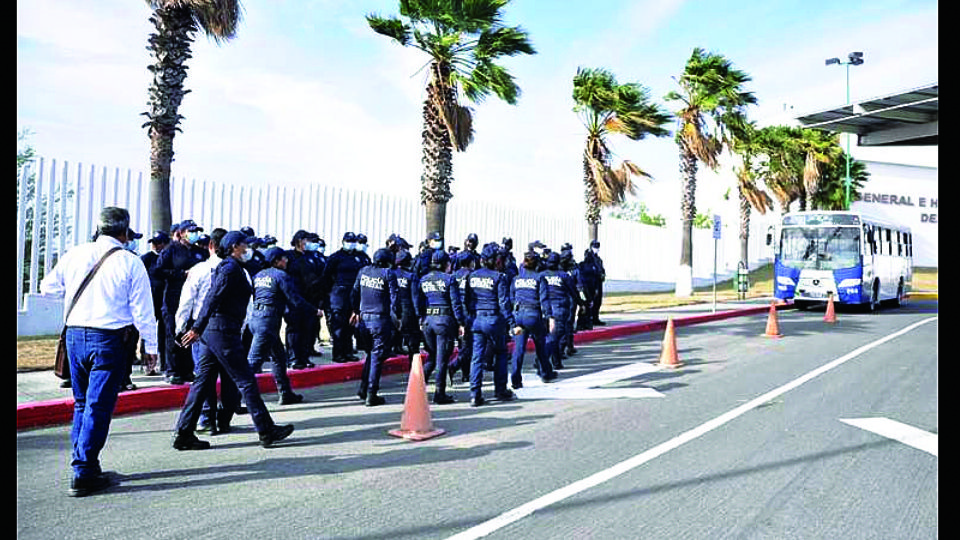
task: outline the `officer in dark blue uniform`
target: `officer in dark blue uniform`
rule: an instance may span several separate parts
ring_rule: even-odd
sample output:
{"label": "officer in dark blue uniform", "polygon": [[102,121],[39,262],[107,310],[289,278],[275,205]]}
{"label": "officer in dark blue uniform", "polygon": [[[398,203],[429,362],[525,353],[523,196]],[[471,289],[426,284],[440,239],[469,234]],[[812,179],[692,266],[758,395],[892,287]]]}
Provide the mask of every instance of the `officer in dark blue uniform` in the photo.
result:
{"label": "officer in dark blue uniform", "polygon": [[[158,230],[148,241],[152,248],[140,257],[147,269],[150,282],[158,331],[158,353],[157,357],[160,361],[160,366],[166,365],[166,349],[167,341],[165,335],[166,326],[162,314],[164,286],[164,280],[158,275],[156,264],[160,252],[171,242],[168,233]],[[159,374],[156,369],[158,365],[146,365],[146,375],[155,376]],[[143,351],[141,356],[146,357]]]}
{"label": "officer in dark blue uniform", "polygon": [[166,380],[172,384],[183,384],[194,379],[194,368],[192,355],[189,349],[178,346],[176,339],[176,322],[175,318],[187,272],[191,267],[205,259],[206,253],[192,244],[199,236],[203,229],[192,220],[185,220],[176,226],[174,236],[170,243],[160,254],[156,263],[156,273],[164,282],[162,313],[165,326],[166,346],[166,365],[162,366],[166,376]]}
{"label": "officer in dark blue uniform", "polygon": [[[244,353],[241,341],[241,331],[252,289],[249,277],[241,266],[247,255],[246,237],[238,231],[232,231],[223,236],[217,253],[224,259],[215,269],[210,287],[197,318],[181,339],[182,346],[187,347],[198,341],[211,354],[201,354],[195,382],[191,386],[177,423],[173,447],[179,450],[197,450],[209,448],[209,442],[198,440],[194,434],[205,397],[215,392],[217,372],[215,366],[218,362],[236,384],[248,409],[259,436],[261,445],[268,448],[290,435],[295,428],[291,425],[278,425],[274,423],[262,399],[256,380]],[[223,416],[217,419],[221,429],[229,425],[230,418],[237,405],[231,402],[237,398],[233,393],[226,393],[221,396],[224,401]]]}
{"label": "officer in dark blue uniform", "polygon": [[343,235],[342,247],[329,257],[323,273],[324,290],[329,304],[326,314],[327,326],[330,334],[332,350],[332,361],[339,363],[356,361],[360,359],[353,353],[353,328],[350,323],[350,316],[352,308],[350,295],[363,264],[356,251],[356,236],[351,231]]}
{"label": "officer in dark blue uniform", "polygon": [[542,273],[547,285],[548,300],[551,314],[546,341],[548,354],[554,369],[563,369],[562,358],[562,347],[566,324],[572,304],[572,299],[577,293],[571,277],[559,268],[560,260],[560,255],[556,253],[550,253],[546,261],[547,268]]}
{"label": "officer in dark blue uniform", "polygon": [[384,405],[385,399],[378,395],[383,362],[386,358],[394,329],[394,318],[399,319],[399,305],[397,280],[393,269],[394,255],[383,247],[374,254],[373,263],[360,269],[352,289],[351,300],[353,312],[350,323],[356,326],[358,333],[364,334],[360,342],[370,344],[365,350],[366,355],[358,395],[368,406]]}
{"label": "officer in dark blue uniform", "polygon": [[[469,318],[468,314],[464,313],[465,320],[463,326],[465,331],[459,336],[457,346],[458,351],[456,361],[449,371],[452,384],[454,381],[454,377],[457,372],[461,372],[461,382],[468,383],[470,379],[470,367],[472,360],[473,349],[472,318]],[[475,269],[479,259],[468,252],[458,253],[457,268],[453,275],[460,291],[461,302],[462,300],[466,284],[465,278]]]}
{"label": "officer in dark blue uniform", "polygon": [[264,361],[272,361],[272,372],[279,394],[279,403],[283,405],[297,403],[303,401],[303,396],[293,392],[287,373],[286,354],[280,336],[280,328],[284,312],[288,309],[305,313],[311,311],[317,315],[321,312],[317,307],[308,303],[300,294],[290,275],[286,271],[288,260],[286,253],[282,248],[274,247],[265,252],[265,259],[270,266],[262,270],[253,278],[252,309],[248,319],[248,325],[253,335],[248,359],[251,369],[254,373],[260,372]]}
{"label": "officer in dark blue uniform", "polygon": [[551,306],[547,294],[547,286],[543,277],[535,269],[539,264],[538,258],[533,252],[526,254],[518,275],[511,280],[511,298],[514,308],[516,326],[513,330],[514,346],[512,362],[511,383],[514,389],[522,388],[522,366],[528,339],[532,338],[535,344],[536,360],[536,372],[543,382],[548,382],[558,378],[548,358],[545,343],[546,330],[544,320],[552,317]]}
{"label": "officer in dark blue uniform", "polygon": [[[299,309],[299,306],[290,306],[283,314],[286,324],[286,333],[285,338],[288,364],[294,369],[304,369],[315,366],[309,359],[315,340],[313,332],[317,324],[318,317],[316,308],[304,310]],[[318,265],[318,260],[310,255],[307,249],[308,239],[311,234],[304,230],[297,230],[291,241],[291,249],[286,254],[288,261],[286,269],[300,295],[307,297],[309,291],[314,291],[318,288],[322,272]]]}
{"label": "officer in dark blue uniform", "polygon": [[360,233],[356,235],[356,246],[357,256],[361,259],[363,267],[372,264],[371,258],[368,252],[369,248],[367,235]]}
{"label": "officer in dark blue uniform", "polygon": [[516,258],[512,252],[513,244],[512,238],[508,237],[504,237],[501,244],[504,252],[504,273],[507,275],[508,281],[512,282],[513,278],[519,274],[519,269]]}
{"label": "officer in dark blue uniform", "polygon": [[589,308],[582,310],[577,324],[579,329],[592,329],[594,325],[593,318],[593,306],[596,301],[595,295],[598,288],[601,288],[600,269],[596,260],[594,251],[591,249],[584,250],[584,257],[578,266],[581,280],[583,284],[586,299],[586,303]]}
{"label": "officer in dark blue uniform", "polygon": [[459,287],[454,276],[447,272],[449,257],[445,252],[439,250],[434,252],[431,264],[431,271],[421,278],[414,292],[414,304],[417,316],[420,320],[428,355],[427,361],[424,365],[424,377],[426,381],[436,366],[437,370],[433,404],[446,404],[455,402],[454,398],[446,393],[446,382],[449,362],[452,353],[454,340],[465,323]]}
{"label": "officer in dark blue uniform", "polygon": [[569,274],[576,290],[577,294],[574,298],[565,326],[565,336],[562,345],[563,357],[571,356],[577,352],[574,346],[574,336],[577,330],[576,321],[578,311],[583,311],[588,308],[582,279],[580,275],[579,267],[574,259],[572,251],[573,247],[569,243],[562,246],[560,257],[560,266],[561,270]]}
{"label": "officer in dark blue uniform", "polygon": [[599,241],[594,240],[591,244],[589,252],[592,263],[596,270],[597,279],[594,285],[591,312],[592,324],[603,326],[607,323],[600,320],[599,315],[603,300],[603,286],[605,279],[605,271],[603,262],[599,255],[600,245]]}
{"label": "officer in dark blue uniform", "polygon": [[417,316],[414,303],[413,295],[417,282],[417,277],[412,270],[412,258],[408,251],[401,251],[395,255],[395,271],[397,278],[399,293],[400,311],[399,330],[393,342],[393,350],[399,353],[408,355],[412,361],[413,355],[419,353],[421,339]]}
{"label": "officer in dark blue uniform", "polygon": [[[316,233],[309,233],[306,246],[305,254],[311,258],[317,270],[316,280],[312,283],[304,293],[305,300],[316,306],[323,312],[327,310],[329,304],[322,278],[327,262],[325,254],[326,242]],[[309,331],[310,335],[305,346],[312,356],[323,356],[323,352],[319,348],[322,316],[314,318],[314,328]]]}
{"label": "officer in dark blue uniform", "polygon": [[479,406],[485,403],[482,393],[483,371],[483,360],[490,350],[494,356],[494,385],[495,397],[502,401],[511,401],[517,396],[507,388],[508,370],[508,359],[505,341],[508,328],[516,327],[510,303],[509,287],[503,274],[495,270],[499,248],[495,242],[484,246],[481,252],[481,268],[474,271],[466,278],[463,299],[465,317],[472,319],[473,349],[470,378],[471,406]]}
{"label": "officer in dark blue uniform", "polygon": [[443,236],[438,232],[431,232],[427,238],[424,249],[421,250],[414,261],[414,270],[418,278],[429,272],[432,255],[435,250],[443,250]]}

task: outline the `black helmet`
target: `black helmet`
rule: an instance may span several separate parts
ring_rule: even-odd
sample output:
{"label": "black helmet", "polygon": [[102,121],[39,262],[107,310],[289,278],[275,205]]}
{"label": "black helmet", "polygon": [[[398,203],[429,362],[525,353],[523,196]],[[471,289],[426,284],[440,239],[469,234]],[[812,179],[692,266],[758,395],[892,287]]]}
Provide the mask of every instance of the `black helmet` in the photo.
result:
{"label": "black helmet", "polygon": [[374,254],[372,260],[375,265],[379,267],[390,267],[394,260],[394,254],[389,249],[383,248],[379,248]]}

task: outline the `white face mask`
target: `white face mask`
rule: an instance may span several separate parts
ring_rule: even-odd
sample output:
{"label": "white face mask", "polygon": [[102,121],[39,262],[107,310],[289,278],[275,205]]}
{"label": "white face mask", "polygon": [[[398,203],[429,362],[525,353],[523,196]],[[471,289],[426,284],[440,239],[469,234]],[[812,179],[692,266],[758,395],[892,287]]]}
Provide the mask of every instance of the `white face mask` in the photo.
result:
{"label": "white face mask", "polygon": [[435,249],[442,249],[443,245],[443,242],[438,240],[432,240],[430,243],[430,248]]}
{"label": "white face mask", "polygon": [[319,247],[319,243],[313,242],[310,242],[306,243],[305,248],[308,251],[318,251]]}
{"label": "white face mask", "polygon": [[325,246],[318,246],[317,252],[322,255],[323,255],[325,250]]}
{"label": "white face mask", "polygon": [[249,262],[252,258],[253,254],[252,250],[248,248],[241,254],[240,259],[243,263]]}
{"label": "white face mask", "polygon": [[346,250],[354,250],[356,245],[355,243],[348,242],[344,242],[343,245],[343,249]]}
{"label": "white face mask", "polygon": [[596,248],[591,248],[594,254],[599,254],[599,248],[598,248],[594,247]]}
{"label": "white face mask", "polygon": [[366,244],[359,244],[360,251],[366,253],[368,249],[368,245]]}

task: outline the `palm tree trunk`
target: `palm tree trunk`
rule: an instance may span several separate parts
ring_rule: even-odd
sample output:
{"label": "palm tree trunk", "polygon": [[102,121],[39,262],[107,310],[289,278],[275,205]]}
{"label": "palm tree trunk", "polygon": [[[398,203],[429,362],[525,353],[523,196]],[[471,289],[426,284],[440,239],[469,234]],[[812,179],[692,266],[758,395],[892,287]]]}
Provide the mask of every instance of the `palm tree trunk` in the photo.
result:
{"label": "palm tree trunk", "polygon": [[171,199],[170,192],[171,163],[173,158],[173,134],[160,133],[154,130],[151,134],[150,179],[149,189],[151,204],[150,215],[153,228],[157,230],[169,231],[172,225]]}
{"label": "palm tree trunk", "polygon": [[423,172],[421,178],[421,201],[426,210],[426,225],[428,234],[435,231],[444,236],[446,204],[452,197],[450,186],[452,179],[452,165],[453,145],[441,111],[437,104],[441,102],[438,94],[445,93],[449,94],[453,91],[444,84],[449,74],[449,68],[435,62],[432,66],[434,74],[428,87],[423,109],[422,156]]}
{"label": "palm tree trunk", "polygon": [[590,243],[598,239],[599,225],[601,218],[601,207],[596,184],[599,180],[593,178],[593,174],[585,155],[583,160],[584,172],[585,195],[586,211],[585,217],[587,222],[588,238]]}
{"label": "palm tree trunk", "polygon": [[744,268],[749,268],[748,248],[749,232],[751,213],[751,204],[745,195],[742,190],[738,190],[739,198],[740,229],[739,233],[740,245],[740,262],[744,264]]}
{"label": "palm tree trunk", "polygon": [[682,225],[681,254],[675,293],[677,297],[689,297],[693,294],[692,279],[692,262],[693,257],[692,230],[696,212],[695,203],[697,160],[693,153],[684,149],[681,144],[680,167],[681,167],[682,191],[681,207]]}

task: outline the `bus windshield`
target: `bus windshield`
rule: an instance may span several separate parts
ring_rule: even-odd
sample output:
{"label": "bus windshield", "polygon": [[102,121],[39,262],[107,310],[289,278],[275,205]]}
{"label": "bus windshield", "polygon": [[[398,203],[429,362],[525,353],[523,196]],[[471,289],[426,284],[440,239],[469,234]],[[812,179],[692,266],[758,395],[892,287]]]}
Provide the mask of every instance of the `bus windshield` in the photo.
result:
{"label": "bus windshield", "polygon": [[860,227],[785,227],[782,234],[780,259],[782,264],[789,267],[804,269],[835,270],[854,267],[860,264]]}

